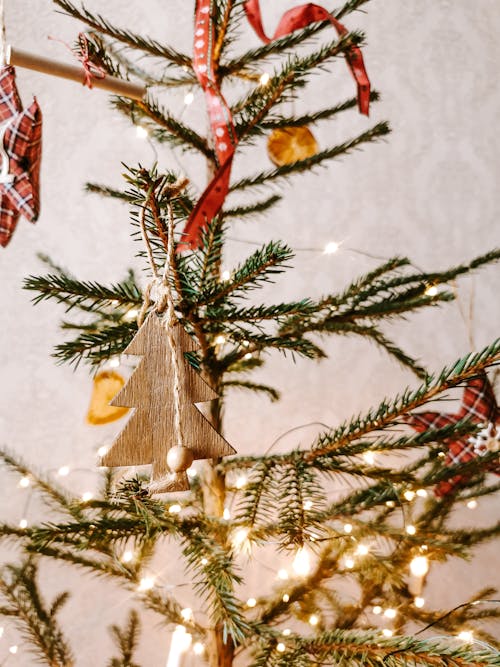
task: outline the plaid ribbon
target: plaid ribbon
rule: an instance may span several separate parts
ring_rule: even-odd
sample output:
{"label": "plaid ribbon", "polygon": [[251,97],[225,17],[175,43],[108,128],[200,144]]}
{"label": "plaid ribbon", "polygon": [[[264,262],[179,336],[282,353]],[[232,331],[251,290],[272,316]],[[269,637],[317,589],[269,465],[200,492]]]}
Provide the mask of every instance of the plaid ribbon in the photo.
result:
{"label": "plaid ribbon", "polygon": [[[405,417],[405,421],[418,432],[437,429],[452,425],[464,419],[468,419],[477,424],[500,423],[500,413],[492,386],[485,374],[469,381],[464,391],[460,409],[456,414],[447,414],[432,412],[415,413]],[[475,448],[475,441],[468,436],[452,438],[447,440],[448,452],[443,465],[448,466],[463,464],[477,458],[478,454]],[[457,475],[450,479],[441,481],[435,488],[435,496],[442,497],[446,495],[468,480],[469,476]],[[493,470],[499,471],[498,464],[494,463]]]}
{"label": "plaid ribbon", "polygon": [[0,69],[0,132],[3,128],[3,154],[8,160],[8,171],[6,164],[2,164],[2,174],[0,178],[0,245],[5,246],[9,243],[21,213],[29,222],[35,222],[38,217],[40,208],[40,200],[39,196],[41,151],[42,115],[36,98],[28,109],[24,110],[15,83],[15,70],[11,65]]}

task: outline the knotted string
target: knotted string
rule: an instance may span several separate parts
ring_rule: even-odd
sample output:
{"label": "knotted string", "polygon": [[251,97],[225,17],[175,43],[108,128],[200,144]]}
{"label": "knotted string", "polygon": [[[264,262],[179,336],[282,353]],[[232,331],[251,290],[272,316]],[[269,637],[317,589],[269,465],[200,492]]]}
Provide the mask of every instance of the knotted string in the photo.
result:
{"label": "knotted string", "polygon": [[91,61],[89,51],[89,41],[88,37],[84,32],[79,32],[78,39],[80,53],[71,47],[68,43],[63,40],[49,36],[50,40],[58,42],[62,44],[75,56],[82,65],[84,78],[83,79],[82,84],[90,89],[93,89],[93,79],[104,79],[106,76],[106,70],[101,66]]}

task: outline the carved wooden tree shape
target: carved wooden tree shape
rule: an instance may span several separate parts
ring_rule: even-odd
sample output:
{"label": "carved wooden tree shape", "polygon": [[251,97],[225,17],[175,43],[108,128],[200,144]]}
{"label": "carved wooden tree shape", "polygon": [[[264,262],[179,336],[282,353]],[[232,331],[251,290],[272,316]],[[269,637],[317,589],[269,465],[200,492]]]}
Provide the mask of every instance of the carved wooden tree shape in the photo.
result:
{"label": "carved wooden tree shape", "polygon": [[195,404],[212,400],[218,396],[188,362],[183,353],[197,349],[196,344],[186,332],[179,322],[174,325],[172,331],[174,337],[180,385],[180,420],[183,443],[177,441],[175,424],[174,395],[174,378],[170,343],[164,321],[153,311],[148,317],[126,349],[125,354],[140,355],[144,357],[125,385],[109,404],[113,406],[136,408],[108,452],[102,459],[102,465],[112,467],[152,464],[151,481],[151,490],[158,492],[165,491],[181,491],[190,489],[187,474],[173,475],[167,464],[167,455],[170,448],[182,445],[192,451],[193,459],[215,458],[233,454],[236,452],[215,429]]}

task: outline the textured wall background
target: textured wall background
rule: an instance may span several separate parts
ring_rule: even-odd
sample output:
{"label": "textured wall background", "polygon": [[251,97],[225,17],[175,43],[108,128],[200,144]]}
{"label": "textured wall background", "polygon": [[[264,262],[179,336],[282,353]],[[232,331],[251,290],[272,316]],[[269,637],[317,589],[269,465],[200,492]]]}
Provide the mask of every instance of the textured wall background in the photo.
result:
{"label": "textured wall background", "polygon": [[[292,271],[269,291],[282,299],[343,289],[351,278],[374,267],[375,260],[348,249],[353,248],[381,256],[408,255],[423,269],[442,268],[491,249],[498,241],[498,168],[500,101],[496,85],[500,48],[497,36],[500,8],[496,0],[422,0],[411,2],[373,0],[367,13],[350,16],[347,25],[367,30],[366,60],[374,86],[383,93],[383,101],[374,107],[370,121],[353,114],[313,129],[321,146],[331,145],[380,119],[389,119],[395,132],[386,143],[372,146],[283,188],[287,198],[272,215],[255,222],[235,225],[231,237],[259,241],[281,238],[298,248],[323,247],[329,240],[343,241],[342,251],[332,257],[299,251]],[[19,86],[25,103],[36,93],[44,112],[43,213],[36,227],[21,221],[11,245],[1,252],[0,405],[0,443],[50,472],[66,464],[83,471],[72,472],[66,481],[78,493],[95,487],[95,451],[122,426],[119,422],[104,428],[86,426],[84,419],[92,384],[87,371],[55,366],[50,356],[53,345],[61,339],[57,323],[63,313],[50,303],[33,308],[20,283],[26,275],[43,271],[35,253],[44,252],[82,278],[110,281],[121,278],[128,266],[137,266],[125,207],[81,192],[86,180],[121,185],[121,162],[149,164],[156,158],[147,143],[136,138],[135,130],[109,109],[106,96],[64,81],[19,70]],[[276,354],[260,374],[284,392],[279,405],[269,405],[264,398],[235,394],[227,408],[227,436],[242,453],[263,451],[286,429],[313,421],[335,424],[416,380],[364,341],[335,339],[326,343],[330,358],[320,364],[302,361],[292,364]],[[498,334],[498,268],[490,268],[459,284],[460,301],[466,312],[473,293],[474,315],[464,320],[456,303],[392,326],[390,331],[405,348],[435,370],[470,350],[469,338],[480,349]],[[104,664],[102,655],[109,655],[110,642],[104,627],[125,617],[128,597],[85,576],[67,572],[62,565],[50,565],[43,571],[46,590],[60,590],[62,575],[75,592],[66,612],[66,626],[77,650],[78,665]],[[189,51],[191,37],[191,2],[148,0],[137,3],[89,0],[88,7],[99,10],[116,23]],[[16,46],[65,59],[65,48],[47,40],[47,34],[72,42],[78,29],[73,21],[55,12],[49,0],[6,0],[8,38]],[[499,584],[498,551],[490,544],[471,565],[459,562],[448,568],[433,567],[426,597],[439,601],[443,609],[460,603],[483,584]],[[353,83],[343,62],[338,61],[327,79],[315,77],[298,109],[319,107],[353,94]],[[36,520],[37,506],[6,472],[1,473],[2,518]],[[169,635],[152,619],[142,644],[142,665],[164,665]],[[203,187],[204,165],[162,147],[158,157],[162,168],[181,161],[193,183]],[[234,176],[252,173],[257,163],[268,164],[264,141],[239,157]],[[490,522],[498,513],[498,502],[483,500],[476,511],[463,510],[460,522]],[[280,14],[296,2],[262,2],[266,26],[274,26]],[[286,437],[278,446],[288,448],[308,441],[315,429],[307,429]],[[184,118],[203,124],[202,101],[199,92]],[[252,251],[252,246],[233,242],[226,266]],[[0,661],[18,637],[9,624],[0,645]],[[29,666],[34,662],[23,648],[7,664]],[[172,586],[176,565],[161,563],[164,585]],[[182,96],[172,95],[171,105],[177,113],[182,106]],[[257,39],[247,31],[248,45]],[[256,591],[251,575],[248,591]]]}

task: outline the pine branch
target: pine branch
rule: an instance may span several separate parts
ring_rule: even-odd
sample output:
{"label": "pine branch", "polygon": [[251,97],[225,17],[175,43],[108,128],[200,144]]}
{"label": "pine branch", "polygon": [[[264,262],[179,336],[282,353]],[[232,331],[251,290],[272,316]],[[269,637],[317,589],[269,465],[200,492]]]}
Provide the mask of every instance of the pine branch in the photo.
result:
{"label": "pine branch", "polygon": [[223,213],[224,218],[242,218],[251,215],[263,213],[271,208],[283,198],[279,195],[273,195],[259,202],[224,210]]}
{"label": "pine branch", "polygon": [[223,388],[236,388],[245,389],[253,392],[266,394],[272,402],[278,401],[280,397],[280,393],[275,389],[267,385],[247,381],[239,380],[232,381],[225,381],[221,384]]}
{"label": "pine branch", "polygon": [[128,345],[137,331],[137,322],[125,322],[112,326],[108,326],[92,331],[84,331],[74,339],[56,345],[54,355],[61,363],[65,362],[73,364],[77,367],[82,360],[96,365],[114,356],[121,354]]}
{"label": "pine branch", "polygon": [[138,647],[140,628],[139,616],[135,610],[130,611],[126,625],[123,629],[116,625],[111,626],[110,631],[115,644],[120,652],[120,658],[112,658],[107,667],[141,667],[134,660],[134,654]]}

